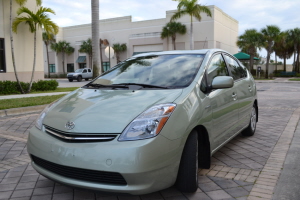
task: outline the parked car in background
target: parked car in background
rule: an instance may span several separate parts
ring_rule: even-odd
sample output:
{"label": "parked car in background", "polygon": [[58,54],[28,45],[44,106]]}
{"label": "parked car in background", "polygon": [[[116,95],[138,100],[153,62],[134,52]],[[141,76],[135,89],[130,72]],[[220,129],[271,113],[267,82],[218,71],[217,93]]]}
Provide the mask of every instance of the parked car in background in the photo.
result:
{"label": "parked car in background", "polygon": [[136,55],[120,63],[91,82],[51,104],[41,113],[34,126],[30,131],[27,146],[29,154],[32,160],[32,166],[41,174],[60,183],[83,188],[111,192],[138,194],[145,194],[167,188],[175,184],[181,192],[196,192],[198,185],[198,168],[210,168],[211,156],[224,145],[240,133],[246,136],[252,136],[256,129],[256,123],[258,119],[258,107],[256,85],[253,78],[246,68],[235,58],[227,52],[217,49],[203,50],[155,52]]}
{"label": "parked car in background", "polygon": [[78,80],[76,81],[81,82],[83,78],[84,79],[87,81],[93,77],[93,74],[91,69],[89,68],[85,68],[81,69],[77,69],[74,73],[69,73],[68,72],[67,77],[70,83],[71,82],[74,80]]}

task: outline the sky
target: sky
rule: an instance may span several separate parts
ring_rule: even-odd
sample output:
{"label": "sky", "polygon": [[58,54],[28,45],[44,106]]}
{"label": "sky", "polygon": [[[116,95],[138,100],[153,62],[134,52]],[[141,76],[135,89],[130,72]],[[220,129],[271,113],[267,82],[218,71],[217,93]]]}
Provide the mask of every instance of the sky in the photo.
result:
{"label": "sky", "polygon": [[[300,0],[199,0],[198,3],[208,6],[213,5],[217,6],[230,16],[239,21],[239,35],[243,34],[245,30],[254,28],[259,30],[267,25],[276,25],[280,27],[282,31],[295,28],[300,26],[300,16],[299,12],[300,8]],[[170,0],[124,0],[118,1],[104,0],[100,0],[100,19],[103,19],[126,16],[132,16],[132,21],[139,21],[152,19],[165,18],[167,10],[176,10],[178,2]],[[43,6],[52,8],[56,13],[56,15],[52,15],[51,17],[55,23],[62,27],[67,26],[85,24],[91,22],[91,14],[90,1],[74,0],[43,0]],[[266,56],[266,51],[261,51],[261,56]],[[270,58],[274,60],[274,53]],[[287,62],[291,64],[292,58]]]}

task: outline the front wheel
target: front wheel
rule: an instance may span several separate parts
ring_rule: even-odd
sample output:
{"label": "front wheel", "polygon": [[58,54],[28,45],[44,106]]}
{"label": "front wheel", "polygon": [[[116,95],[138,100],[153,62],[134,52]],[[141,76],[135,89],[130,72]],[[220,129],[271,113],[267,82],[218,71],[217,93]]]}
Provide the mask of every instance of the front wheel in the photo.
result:
{"label": "front wheel", "polygon": [[198,135],[196,131],[193,131],[189,136],[186,142],[182,155],[181,159],[178,173],[176,183],[176,187],[182,192],[187,193],[191,193],[196,191],[198,186]]}
{"label": "front wheel", "polygon": [[73,82],[73,79],[69,79],[68,78],[69,82]]}
{"label": "front wheel", "polygon": [[248,127],[244,130],[242,131],[242,135],[247,136],[253,136],[255,132],[256,128],[257,118],[257,110],[255,105],[253,105],[251,113],[250,121]]}

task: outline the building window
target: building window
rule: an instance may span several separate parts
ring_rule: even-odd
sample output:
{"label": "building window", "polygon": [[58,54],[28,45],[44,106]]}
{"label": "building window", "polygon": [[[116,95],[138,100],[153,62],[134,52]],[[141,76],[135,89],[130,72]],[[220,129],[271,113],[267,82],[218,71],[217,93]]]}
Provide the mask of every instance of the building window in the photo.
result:
{"label": "building window", "polygon": [[108,62],[104,62],[102,63],[103,65],[103,72],[105,72],[109,70],[110,68],[110,63]]}
{"label": "building window", "polygon": [[67,72],[74,72],[74,63],[68,63],[67,66]]}
{"label": "building window", "polygon": [[0,38],[0,73],[2,73],[6,72],[6,68],[5,57],[5,50],[4,39],[2,38]]}
{"label": "building window", "polygon": [[77,63],[79,64],[79,68],[82,69],[82,68],[86,68],[86,63]]}
{"label": "building window", "polygon": [[55,64],[49,64],[50,72],[51,73],[55,73],[56,72],[55,69]]}

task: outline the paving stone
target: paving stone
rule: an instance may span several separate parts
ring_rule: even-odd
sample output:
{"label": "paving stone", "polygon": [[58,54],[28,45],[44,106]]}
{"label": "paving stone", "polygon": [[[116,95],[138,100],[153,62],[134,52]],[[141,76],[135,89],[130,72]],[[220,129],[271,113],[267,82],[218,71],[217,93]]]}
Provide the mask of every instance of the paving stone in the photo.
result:
{"label": "paving stone", "polygon": [[241,187],[235,187],[237,188],[233,188],[225,189],[225,191],[233,197],[241,197],[246,196],[250,193],[249,192]]}
{"label": "paving stone", "polygon": [[12,198],[25,197],[30,197],[32,194],[33,189],[27,189],[23,190],[15,190],[12,195]]}
{"label": "paving stone", "polygon": [[73,193],[62,193],[58,194],[53,194],[53,196],[52,200],[73,200]]}
{"label": "paving stone", "polygon": [[13,192],[14,191],[2,191],[4,192],[0,192],[0,198],[1,200],[4,199],[9,199],[9,198]]}
{"label": "paving stone", "polygon": [[33,192],[33,195],[37,196],[38,195],[45,195],[52,194],[53,192],[53,187],[46,187],[42,188],[35,188]]}
{"label": "paving stone", "polygon": [[7,191],[13,191],[15,188],[17,184],[15,183],[13,184],[0,184],[0,192]]}
{"label": "paving stone", "polygon": [[216,190],[214,191],[206,192],[207,195],[211,198],[215,200],[227,199],[232,198],[230,195],[223,190]]}
{"label": "paving stone", "polygon": [[217,183],[212,182],[211,183],[207,183],[199,184],[198,185],[202,191],[206,192],[218,190],[222,189],[216,184]]}
{"label": "paving stone", "polygon": [[194,193],[192,194],[186,194],[184,195],[188,198],[186,199],[193,200],[211,200],[211,198],[204,193]]}
{"label": "paving stone", "polygon": [[143,200],[159,200],[164,199],[162,195],[158,192],[155,192],[153,193],[142,195],[139,197]]}

